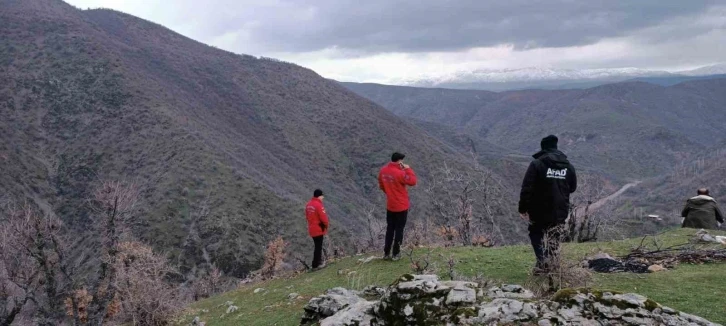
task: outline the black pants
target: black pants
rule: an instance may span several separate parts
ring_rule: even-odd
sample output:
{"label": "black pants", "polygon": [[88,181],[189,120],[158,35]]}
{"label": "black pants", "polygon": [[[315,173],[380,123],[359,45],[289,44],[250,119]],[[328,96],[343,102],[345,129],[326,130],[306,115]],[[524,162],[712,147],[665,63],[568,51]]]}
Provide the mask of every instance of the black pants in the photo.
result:
{"label": "black pants", "polygon": [[558,254],[559,250],[561,232],[559,227],[548,225],[539,225],[533,224],[529,226],[529,235],[533,249],[536,256],[538,268],[547,268],[548,260]]}
{"label": "black pants", "polygon": [[400,251],[400,247],[403,240],[404,229],[407,221],[408,210],[400,212],[395,212],[387,211],[386,219],[387,221],[387,226],[385,238],[384,254],[387,256],[391,253],[391,246],[393,245],[393,256],[399,255]]}
{"label": "black pants", "polygon": [[322,262],[322,256],[323,244],[324,236],[322,235],[320,236],[314,237],[312,238],[314,242],[314,253],[313,257],[312,268],[316,268],[320,266]]}

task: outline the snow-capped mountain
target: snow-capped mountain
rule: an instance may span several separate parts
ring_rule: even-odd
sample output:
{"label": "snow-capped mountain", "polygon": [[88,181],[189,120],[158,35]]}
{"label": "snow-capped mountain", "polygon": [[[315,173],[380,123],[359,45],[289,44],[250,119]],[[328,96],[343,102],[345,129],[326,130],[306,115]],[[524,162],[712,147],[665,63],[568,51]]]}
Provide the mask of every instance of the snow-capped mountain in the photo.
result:
{"label": "snow-capped mountain", "polygon": [[726,73],[726,63],[682,72],[672,72],[629,67],[623,68],[582,69],[560,69],[533,67],[517,69],[486,70],[482,69],[467,71],[459,71],[451,74],[433,75],[423,74],[413,78],[394,80],[392,84],[408,86],[491,90],[495,91],[532,88],[552,89],[593,87],[599,85],[635,79],[650,79],[713,75]]}
{"label": "snow-capped mountain", "polygon": [[722,64],[717,64],[703,67],[692,70],[684,71],[679,72],[679,74],[690,76],[698,76],[715,75],[726,74],[726,63],[720,63]]}
{"label": "snow-capped mountain", "polygon": [[428,76],[424,75],[410,80],[402,80],[403,83],[414,84],[425,84],[436,85],[446,83],[487,82],[502,82],[541,81],[572,80],[585,79],[595,79],[625,77],[638,77],[658,75],[669,75],[670,73],[663,71],[654,71],[636,68],[594,69],[585,69],[581,70],[567,69],[560,69],[529,67],[530,68],[512,69],[460,71],[452,74],[437,76]]}

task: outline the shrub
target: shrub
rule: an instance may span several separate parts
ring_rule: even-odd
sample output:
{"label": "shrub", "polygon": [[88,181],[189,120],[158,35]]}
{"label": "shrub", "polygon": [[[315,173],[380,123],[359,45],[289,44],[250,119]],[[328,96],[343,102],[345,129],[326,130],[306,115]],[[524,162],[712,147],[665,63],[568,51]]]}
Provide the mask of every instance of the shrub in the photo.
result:
{"label": "shrub", "polygon": [[283,236],[279,236],[270,242],[267,247],[264,257],[264,263],[262,268],[259,274],[263,279],[270,279],[274,277],[282,268],[283,262],[286,256],[286,252],[285,250],[288,244],[282,237]]}

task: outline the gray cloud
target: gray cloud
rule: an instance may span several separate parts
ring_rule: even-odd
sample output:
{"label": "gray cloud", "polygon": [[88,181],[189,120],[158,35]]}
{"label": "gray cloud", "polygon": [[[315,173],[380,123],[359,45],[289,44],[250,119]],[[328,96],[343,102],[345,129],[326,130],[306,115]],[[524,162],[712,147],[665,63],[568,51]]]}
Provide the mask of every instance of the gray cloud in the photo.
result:
{"label": "gray cloud", "polygon": [[478,69],[541,67],[576,69],[632,67],[675,70],[723,62],[726,52],[726,4],[721,0],[389,0],[209,0],[176,0],[172,3],[160,0],[65,0],[80,7],[110,7],[159,23],[194,39],[238,53],[276,57],[312,68],[325,76],[342,80],[386,82],[416,77],[420,74],[442,75]]}
{"label": "gray cloud", "polygon": [[[228,12],[239,13],[205,18],[208,29],[202,32],[212,37],[235,30],[243,32],[255,47],[272,52],[305,52],[331,48],[359,53],[455,51],[469,48],[511,44],[518,50],[545,47],[562,47],[591,44],[605,38],[626,36],[633,32],[680,19],[684,24],[677,27],[677,36],[688,37],[704,32],[703,26],[689,26],[688,21],[695,20],[718,2],[714,0],[573,1],[569,0],[547,1],[512,0],[502,1],[462,0],[405,0],[401,1],[379,0],[322,0],[316,1],[299,0],[295,1],[278,1],[271,5],[252,6],[248,4],[232,5]],[[222,6],[213,2],[207,6]]]}

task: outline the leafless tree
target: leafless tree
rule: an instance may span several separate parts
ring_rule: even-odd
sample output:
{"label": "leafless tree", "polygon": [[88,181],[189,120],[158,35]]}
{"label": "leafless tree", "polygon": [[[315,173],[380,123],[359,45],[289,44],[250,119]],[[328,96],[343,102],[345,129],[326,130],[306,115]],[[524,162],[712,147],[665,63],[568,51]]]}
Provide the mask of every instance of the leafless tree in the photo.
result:
{"label": "leafless tree", "polygon": [[416,247],[428,246],[435,245],[437,241],[441,237],[434,237],[435,232],[435,228],[432,224],[431,219],[428,215],[424,215],[412,221],[410,229],[407,236],[407,242]]}
{"label": "leafless tree", "polygon": [[101,184],[93,194],[92,203],[96,213],[97,234],[101,235],[101,261],[96,279],[90,284],[93,300],[89,306],[88,314],[89,324],[101,326],[108,313],[108,308],[115,296],[117,291],[116,287],[118,274],[116,262],[120,253],[119,244],[124,240],[124,236],[128,234],[128,224],[133,215],[138,197],[138,191],[134,184],[127,184],[117,181],[108,181]]}
{"label": "leafless tree", "polygon": [[457,276],[457,272],[455,270],[456,263],[457,263],[455,258],[453,254],[451,254],[448,258],[447,262],[447,266],[448,268],[447,273],[451,281],[455,280]]}
{"label": "leafless tree", "polygon": [[365,217],[365,230],[358,235],[356,243],[358,253],[359,252],[365,252],[377,249],[381,244],[386,230],[386,226],[385,222],[375,216],[375,208],[371,207],[365,209],[364,213]]}
{"label": "leafless tree", "polygon": [[402,249],[405,256],[409,258],[411,268],[414,273],[419,274],[426,274],[432,272],[430,268],[432,264],[431,253],[432,255],[432,247],[426,248],[425,253],[417,258],[414,256],[415,251],[415,247],[409,245]]}
{"label": "leafless tree", "polygon": [[12,226],[9,222],[4,222],[0,228],[0,325],[7,326],[13,323],[20,314],[25,305],[30,302],[38,289],[39,283],[35,281],[38,276],[39,270],[35,267],[35,263],[30,256],[17,254],[18,251],[16,234],[14,232],[17,228]]}
{"label": "leafless tree", "polygon": [[264,262],[262,267],[259,272],[259,275],[264,279],[272,279],[282,268],[283,262],[286,256],[286,248],[288,245],[280,235],[268,244],[264,257]]}
{"label": "leafless tree", "polygon": [[326,263],[340,258],[345,257],[345,252],[344,248],[340,244],[338,240],[332,235],[328,234],[324,239],[324,243],[322,255],[323,262]]}
{"label": "leafless tree", "polygon": [[168,263],[166,258],[153,252],[150,247],[139,242],[120,242],[118,246],[118,252],[115,267],[117,276],[113,285],[121,303],[124,320],[130,322],[134,325],[148,325],[152,326],[167,325],[182,306],[184,301],[180,296],[180,291],[164,279],[170,275],[177,273]]}
{"label": "leafless tree", "polygon": [[570,213],[565,225],[565,229],[564,240],[570,242],[588,242],[597,241],[604,231],[615,229],[618,222],[615,215],[614,202],[605,199],[609,194],[604,178],[586,174],[580,174],[578,182],[578,191],[572,195],[571,202]]}
{"label": "leafless tree", "polygon": [[[36,323],[42,325],[57,325],[69,310],[73,325],[89,324],[101,326],[108,315],[108,309],[116,295],[116,287],[118,246],[127,230],[126,224],[132,215],[138,193],[134,186],[118,182],[104,182],[94,193],[91,203],[95,213],[92,227],[100,239],[99,265],[90,264],[82,272],[76,258],[70,256],[71,248],[77,245],[58,217],[52,214],[41,214],[35,209],[27,205],[21,209],[12,211],[2,223],[2,261],[2,290],[14,294],[6,307],[11,307],[3,320],[9,320],[11,315],[17,316],[18,310],[31,301],[36,312]],[[81,319],[79,302],[76,293],[83,289],[87,289],[90,300],[83,308],[85,316]]]}
{"label": "leafless tree", "polygon": [[[63,319],[65,314],[63,300],[73,287],[73,277],[74,271],[68,263],[67,254],[67,248],[61,230],[62,224],[58,218],[52,215],[40,215],[31,206],[27,205],[17,210],[12,210],[2,225],[2,271],[0,271],[4,276],[1,281],[3,290],[12,295],[6,299],[11,301],[11,308],[3,318],[8,324],[15,318],[26,303],[32,302],[37,310],[36,323],[40,325],[55,325],[57,321]],[[74,316],[74,321],[78,324],[78,316]]]}
{"label": "leafless tree", "polygon": [[204,274],[204,276],[194,280],[191,284],[193,300],[196,301],[222,292],[232,287],[231,284],[234,284],[231,279],[225,278],[224,274],[220,269],[213,265],[212,265],[211,269]]}
{"label": "leafless tree", "polygon": [[436,223],[440,234],[448,239],[458,238],[462,245],[471,245],[474,239],[481,235],[496,234],[503,243],[504,236],[496,220],[497,216],[503,214],[503,201],[504,195],[503,186],[495,179],[490,171],[477,166],[466,171],[458,170],[445,164],[442,168],[435,172],[426,191],[430,194]]}

